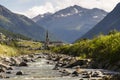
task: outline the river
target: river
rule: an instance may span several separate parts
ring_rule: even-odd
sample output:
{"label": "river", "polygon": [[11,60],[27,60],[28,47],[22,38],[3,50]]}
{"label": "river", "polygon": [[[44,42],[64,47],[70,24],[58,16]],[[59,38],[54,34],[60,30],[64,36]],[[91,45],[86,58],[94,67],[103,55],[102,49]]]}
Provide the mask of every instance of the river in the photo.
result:
{"label": "river", "polygon": [[[52,70],[54,67],[54,65],[47,64],[48,60],[47,60],[43,58],[39,58],[36,62],[29,62],[28,65],[30,66],[26,67],[12,67],[15,69],[11,71],[11,74],[7,74],[7,76],[11,77],[7,79],[0,79],[1,80],[80,80],[81,78],[81,76],[77,77],[65,76],[61,76],[61,73],[57,70]],[[17,70],[18,71],[23,71],[24,74],[20,76],[16,75]],[[102,70],[103,69],[85,69],[83,70],[90,71]],[[71,72],[75,70],[73,69],[69,69]],[[110,71],[108,71],[104,70],[104,72],[109,72],[110,74]],[[90,79],[86,79],[84,80],[88,80]]]}

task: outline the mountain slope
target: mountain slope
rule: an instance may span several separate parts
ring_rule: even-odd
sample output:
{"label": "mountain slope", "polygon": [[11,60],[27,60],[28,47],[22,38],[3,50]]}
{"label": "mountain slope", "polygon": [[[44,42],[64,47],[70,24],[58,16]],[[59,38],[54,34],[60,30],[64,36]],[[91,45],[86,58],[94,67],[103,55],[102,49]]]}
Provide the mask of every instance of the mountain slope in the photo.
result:
{"label": "mountain slope", "polygon": [[26,36],[36,40],[43,40],[44,39],[45,29],[42,27],[41,27],[34,22],[30,19],[22,15],[16,14],[12,12],[6,8],[4,6],[0,5],[0,27],[4,28],[12,32],[13,32],[25,35]]}
{"label": "mountain slope", "polygon": [[34,21],[40,25],[44,26],[46,28],[55,34],[64,41],[71,42],[72,42],[77,39],[77,38],[82,36],[84,34],[94,26],[101,20],[105,17],[103,16],[106,16],[107,12],[104,11],[96,8],[92,9],[86,9],[76,5],[74,5],[59,11],[53,14],[47,13],[49,14],[42,15],[36,16],[38,17],[33,18]]}
{"label": "mountain slope", "polygon": [[21,39],[26,40],[30,40],[30,38],[23,35],[14,33],[9,31],[5,29],[0,27],[0,33],[2,33],[7,37],[15,39]]}
{"label": "mountain slope", "polygon": [[120,3],[112,10],[114,11],[112,11],[100,22],[92,29],[87,33],[83,36],[80,38],[94,38],[92,37],[96,36],[101,33],[107,34],[109,32],[114,29],[119,30],[120,30]]}

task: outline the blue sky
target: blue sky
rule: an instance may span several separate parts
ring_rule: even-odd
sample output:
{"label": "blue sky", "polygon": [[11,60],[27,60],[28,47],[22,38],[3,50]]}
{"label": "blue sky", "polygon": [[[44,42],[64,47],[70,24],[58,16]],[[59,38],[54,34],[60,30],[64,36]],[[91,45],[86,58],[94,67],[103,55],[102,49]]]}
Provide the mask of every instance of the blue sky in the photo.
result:
{"label": "blue sky", "polygon": [[49,12],[54,13],[54,12],[59,10],[70,6],[77,5],[87,8],[98,8],[108,11],[108,12],[112,10],[120,0],[0,0],[0,4],[6,7],[12,11],[20,14],[23,14],[31,18],[38,15],[39,14],[45,14],[43,13]]}
{"label": "blue sky", "polygon": [[[25,11],[34,6],[37,6],[45,4],[48,0],[5,0],[0,0],[0,4],[1,4],[10,9],[16,11]],[[49,1],[53,1],[51,0],[49,0]]]}

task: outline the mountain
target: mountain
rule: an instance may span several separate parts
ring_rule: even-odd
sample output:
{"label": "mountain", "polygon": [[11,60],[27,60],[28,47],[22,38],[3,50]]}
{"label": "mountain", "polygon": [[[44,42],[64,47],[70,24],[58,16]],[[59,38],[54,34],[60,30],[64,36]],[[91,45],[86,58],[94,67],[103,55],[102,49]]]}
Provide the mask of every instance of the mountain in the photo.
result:
{"label": "mountain", "polygon": [[117,5],[105,18],[101,21],[93,28],[83,36],[80,38],[93,38],[95,36],[99,35],[101,33],[106,34],[111,31],[115,29],[120,31],[120,3],[117,4]]}
{"label": "mountain", "polygon": [[106,16],[107,12],[106,12],[103,10],[95,8],[93,9],[88,9],[80,7],[81,6],[73,5],[75,6],[71,6],[56,12],[56,13],[53,14],[49,13],[42,15],[38,15],[37,17],[33,18],[33,22],[34,21],[38,24],[46,28],[50,31],[52,32],[58,37],[64,41],[71,42],[72,42],[78,38],[79,37],[80,37],[88,31],[94,26],[101,20]]}
{"label": "mountain", "polygon": [[18,33],[26,36],[35,40],[44,40],[45,30],[45,29],[34,22],[30,19],[22,15],[18,14],[12,12],[6,8],[4,6],[0,5],[0,27],[7,30],[11,32]]}
{"label": "mountain", "polygon": [[39,15],[33,18],[32,20],[35,22],[37,22],[39,19],[39,21],[43,19],[43,18],[47,18],[47,17],[52,15],[52,13],[48,13],[50,12],[43,14],[44,15]]}
{"label": "mountain", "polygon": [[15,39],[21,39],[25,40],[29,40],[31,39],[23,35],[14,33],[9,31],[5,29],[0,27],[0,35],[2,33],[3,34],[7,37]]}

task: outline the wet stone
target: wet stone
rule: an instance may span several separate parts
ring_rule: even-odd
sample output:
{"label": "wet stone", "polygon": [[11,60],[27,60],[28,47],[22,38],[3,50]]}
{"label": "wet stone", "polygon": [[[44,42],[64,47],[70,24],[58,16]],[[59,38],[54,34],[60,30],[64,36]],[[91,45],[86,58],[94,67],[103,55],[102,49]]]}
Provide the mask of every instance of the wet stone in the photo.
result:
{"label": "wet stone", "polygon": [[0,74],[0,78],[6,78],[6,75],[4,74]]}
{"label": "wet stone", "polygon": [[8,71],[5,73],[10,74],[11,74],[11,71]]}
{"label": "wet stone", "polygon": [[19,71],[15,74],[18,75],[23,75],[23,72],[21,71]]}
{"label": "wet stone", "polygon": [[0,72],[5,72],[5,70],[6,69],[2,68],[1,67]]}
{"label": "wet stone", "polygon": [[13,70],[13,67],[8,67],[7,70]]}
{"label": "wet stone", "polygon": [[21,62],[19,65],[20,67],[23,66],[27,66],[29,65],[25,62]]}

